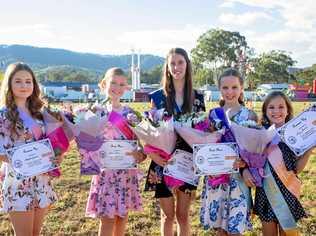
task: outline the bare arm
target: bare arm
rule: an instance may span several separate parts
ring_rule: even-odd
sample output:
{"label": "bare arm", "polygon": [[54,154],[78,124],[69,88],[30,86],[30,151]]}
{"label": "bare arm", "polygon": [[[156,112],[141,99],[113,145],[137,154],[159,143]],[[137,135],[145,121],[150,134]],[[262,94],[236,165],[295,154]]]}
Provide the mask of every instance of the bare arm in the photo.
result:
{"label": "bare arm", "polygon": [[296,164],[296,172],[298,173],[302,172],[306,165],[309,159],[309,158],[313,152],[314,152],[315,148],[313,148],[311,149],[305,153],[302,157],[300,157]]}
{"label": "bare arm", "polygon": [[7,156],[5,155],[0,155],[0,162],[9,162]]}

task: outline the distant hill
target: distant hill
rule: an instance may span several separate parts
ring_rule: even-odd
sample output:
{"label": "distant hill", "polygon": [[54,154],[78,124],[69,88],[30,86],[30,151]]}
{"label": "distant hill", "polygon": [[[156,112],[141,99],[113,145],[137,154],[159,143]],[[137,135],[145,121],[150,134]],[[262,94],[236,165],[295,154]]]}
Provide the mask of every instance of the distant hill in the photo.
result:
{"label": "distant hill", "polygon": [[[103,55],[88,53],[80,53],[62,49],[44,48],[22,45],[0,45],[0,68],[3,69],[10,63],[18,61],[22,61],[27,63],[35,69],[44,69],[48,67],[68,66],[82,68],[98,72],[103,72],[107,69],[114,66],[120,67],[125,70],[129,70],[131,65],[131,55]],[[141,55],[141,70],[150,70],[157,66],[163,64],[164,58],[157,56],[145,54],[146,55]]]}

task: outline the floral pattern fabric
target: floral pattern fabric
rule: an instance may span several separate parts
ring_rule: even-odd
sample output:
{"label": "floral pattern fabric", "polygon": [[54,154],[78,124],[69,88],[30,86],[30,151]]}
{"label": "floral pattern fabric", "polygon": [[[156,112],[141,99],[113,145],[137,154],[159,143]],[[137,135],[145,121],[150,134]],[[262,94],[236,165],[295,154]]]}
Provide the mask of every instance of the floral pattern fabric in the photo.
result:
{"label": "floral pattern fabric", "polygon": [[[140,192],[139,182],[141,175],[140,171],[136,169],[131,169],[125,170],[102,170],[99,175],[94,175],[92,179],[91,186],[86,209],[86,215],[92,217],[101,217],[105,216],[113,219],[115,216],[126,217],[129,210],[142,211],[142,202]],[[122,140],[126,139],[117,128],[110,124],[109,123],[105,129],[104,136],[106,140]],[[128,114],[133,113],[133,110],[127,107],[124,107],[120,113],[126,118]],[[108,114],[108,110],[103,113]]]}
{"label": "floral pattern fabric", "polygon": [[[247,200],[239,185],[235,175],[241,175],[238,173],[230,175],[229,183],[221,184],[217,186],[211,186],[206,176],[204,179],[204,183],[201,198],[200,222],[205,229],[215,228],[216,229],[221,228],[231,234],[241,234],[251,229],[250,216],[250,209],[248,209]],[[234,122],[239,123],[254,116],[253,112],[242,106],[239,112],[231,118]],[[226,138],[225,135],[222,139],[223,142],[229,142],[233,141],[228,133]],[[215,122],[215,128],[220,129],[222,126],[219,121],[214,120],[211,122]],[[210,118],[215,117],[211,113],[215,111],[210,110]]]}
{"label": "floral pattern fabric", "polygon": [[[28,211],[37,208],[44,208],[54,203],[57,199],[56,193],[54,192],[50,177],[46,174],[42,174],[37,176],[23,179],[17,179],[14,171],[10,164],[3,162],[0,169],[0,180],[1,190],[0,207],[3,212],[20,211]],[[17,137],[12,137],[10,130],[10,122],[6,117],[6,110],[0,110],[0,152],[3,156],[5,153],[5,149],[7,149],[28,143],[36,140],[34,130],[40,130],[44,133],[42,121],[35,120],[28,116],[28,117],[23,114],[19,114],[23,122],[23,127],[19,129]]]}

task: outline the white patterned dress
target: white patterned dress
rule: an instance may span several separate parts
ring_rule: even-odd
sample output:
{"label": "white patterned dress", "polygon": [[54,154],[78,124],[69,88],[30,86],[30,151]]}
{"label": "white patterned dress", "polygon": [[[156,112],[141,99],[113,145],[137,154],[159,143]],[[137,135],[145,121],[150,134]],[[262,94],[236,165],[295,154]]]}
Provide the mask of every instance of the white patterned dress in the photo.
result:
{"label": "white patterned dress", "polygon": [[[10,164],[3,162],[0,169],[0,184],[1,188],[0,195],[0,209],[2,212],[21,211],[27,211],[32,210],[35,208],[44,208],[55,202],[57,198],[51,183],[51,177],[45,174],[23,179],[17,179],[15,173]],[[23,126],[19,133],[20,133],[19,138],[12,138],[10,130],[10,122],[5,115],[6,111],[1,109],[0,114],[0,154],[4,156],[6,149],[21,145],[35,140],[36,135],[38,139],[43,133],[43,122],[33,119],[26,114],[20,111],[20,117],[23,122]]]}
{"label": "white patterned dress", "polygon": [[[219,185],[214,187],[209,184],[208,177],[205,177],[201,199],[201,204],[200,219],[201,223],[205,229],[218,229],[220,228],[231,234],[241,234],[252,228],[250,221],[250,213],[249,204],[246,199],[248,199],[240,187],[238,181],[239,177],[241,179],[240,173],[229,175],[230,179],[229,183]],[[252,111],[242,106],[240,110],[232,119],[236,124],[246,120],[255,115]],[[225,142],[235,141],[228,138],[223,137]],[[210,118],[212,122],[213,114],[211,109],[210,114]]]}

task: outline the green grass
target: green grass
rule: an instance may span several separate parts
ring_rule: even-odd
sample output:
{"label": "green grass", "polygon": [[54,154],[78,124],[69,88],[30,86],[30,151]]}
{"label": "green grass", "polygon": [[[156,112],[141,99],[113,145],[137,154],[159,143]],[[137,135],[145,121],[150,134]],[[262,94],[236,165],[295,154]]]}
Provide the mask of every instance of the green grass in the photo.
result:
{"label": "green grass", "polygon": [[[73,143],[71,150],[66,155],[62,164],[62,170],[63,174],[61,178],[54,180],[54,186],[59,198],[58,202],[54,204],[46,218],[42,231],[42,235],[97,235],[99,220],[85,217],[85,206],[90,186],[91,176],[80,176],[79,171],[79,155]],[[160,229],[160,222],[159,209],[156,201],[153,197],[153,193],[149,192],[142,192],[144,209],[142,213],[130,213],[127,231],[127,235],[159,235]],[[305,219],[299,224],[302,235],[313,235],[310,228],[316,225],[316,154],[313,155],[305,169],[300,175],[303,185],[301,200],[310,218]],[[191,222],[193,235],[214,235],[213,231],[204,231],[199,223],[199,214],[201,186],[199,186],[196,198],[191,208]],[[14,235],[7,215],[3,214],[0,217],[0,235]],[[253,218],[254,230],[245,235],[260,235],[260,223],[256,217]],[[295,113],[299,113],[302,109],[307,107],[308,103],[294,103]],[[148,103],[135,103],[131,106],[140,111],[148,108]],[[145,174],[150,160],[148,160],[140,166]],[[253,105],[254,110],[260,113],[261,104],[257,103]],[[207,104],[208,108],[216,106],[216,103]],[[142,190],[144,182],[142,180]]]}

